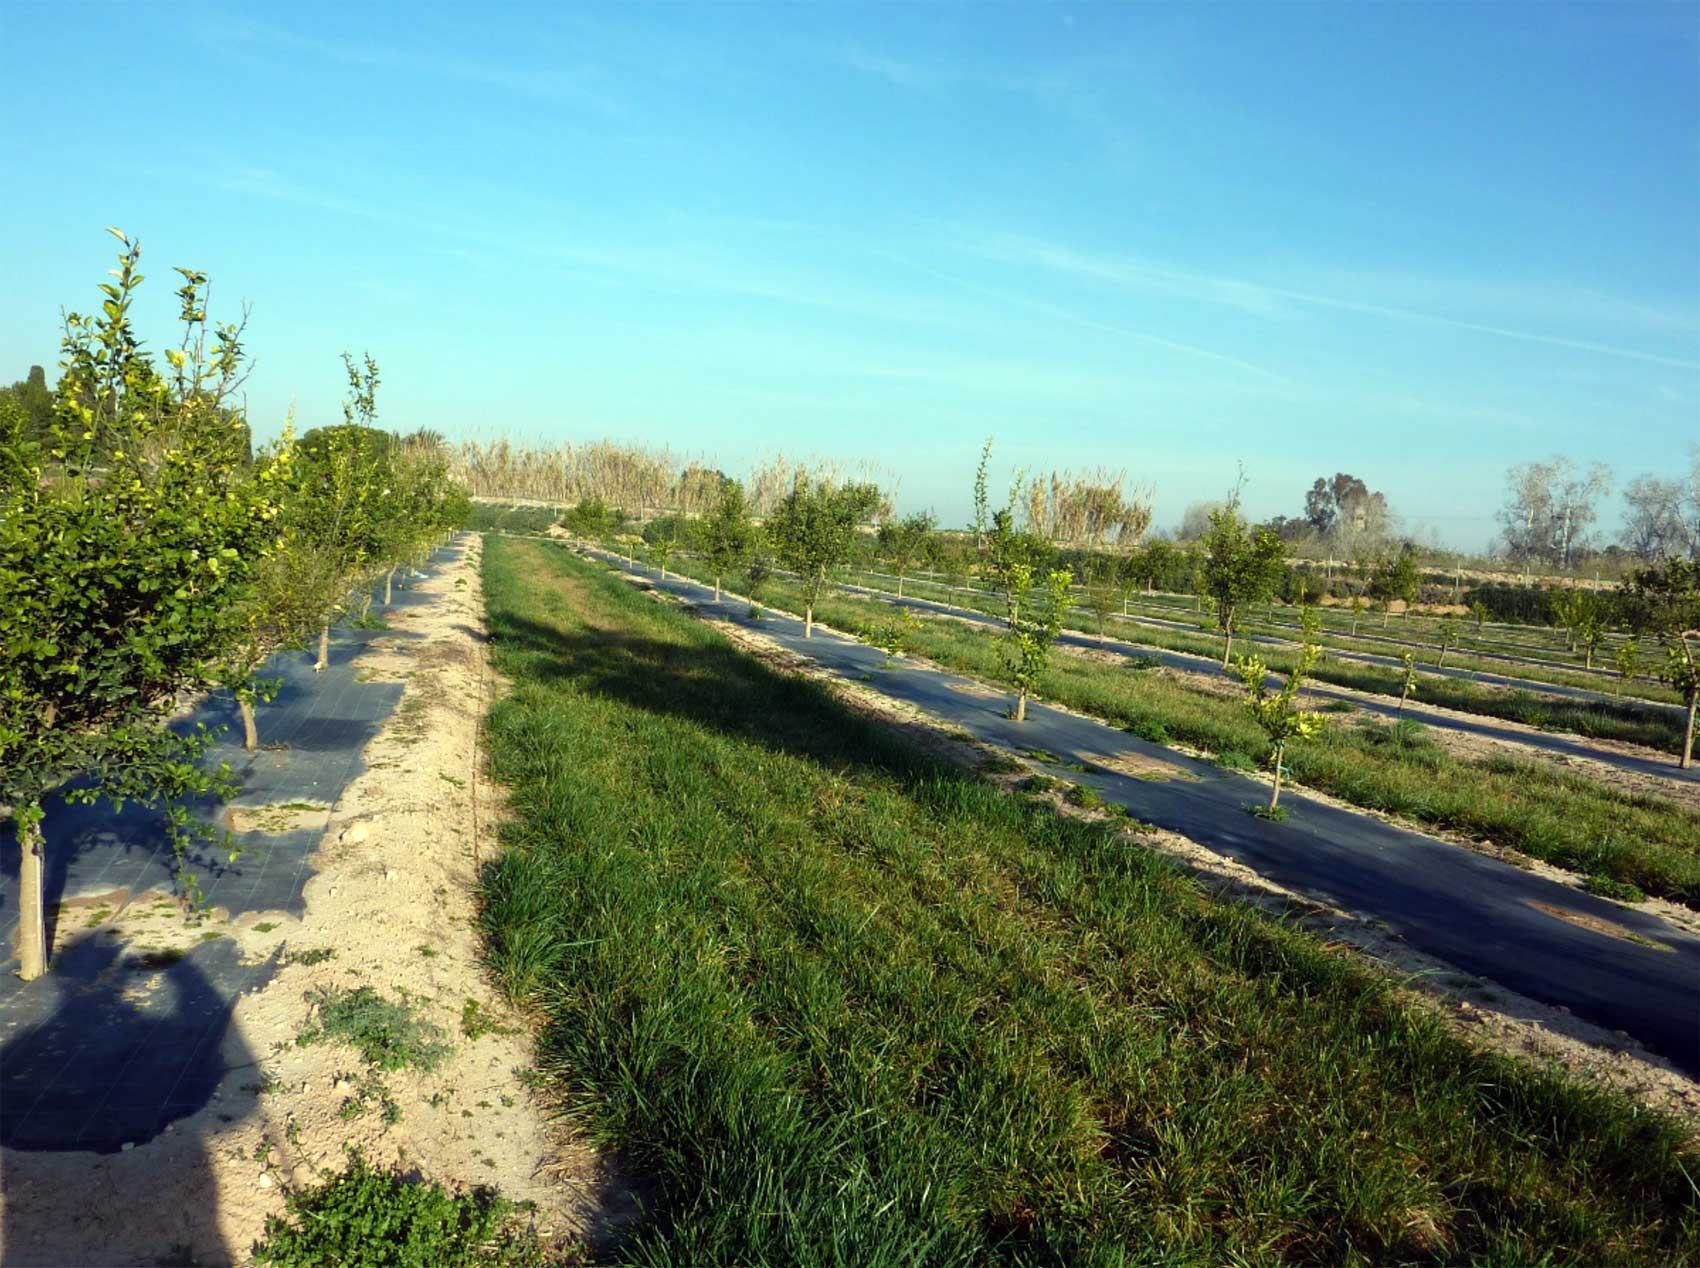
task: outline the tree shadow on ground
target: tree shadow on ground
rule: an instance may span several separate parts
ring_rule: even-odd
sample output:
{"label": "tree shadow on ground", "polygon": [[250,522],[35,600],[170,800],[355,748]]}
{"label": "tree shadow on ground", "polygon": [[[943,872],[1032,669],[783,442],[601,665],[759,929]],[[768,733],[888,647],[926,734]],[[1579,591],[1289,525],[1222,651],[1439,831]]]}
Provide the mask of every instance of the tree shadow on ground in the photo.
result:
{"label": "tree shadow on ground", "polygon": [[229,1262],[238,1248],[223,1247],[218,1230],[218,1195],[208,1160],[207,1134],[258,1112],[257,1079],[240,1088],[256,1061],[230,1022],[237,996],[267,979],[275,965],[244,966],[229,940],[198,946],[180,958],[132,953],[100,932],[62,951],[49,975],[30,983],[8,1009],[7,1037],[0,1049],[0,1190],[6,1194],[6,1218],[0,1232],[0,1261],[8,1265],[136,1262],[190,1247],[197,1262]]}
{"label": "tree shadow on ground", "polygon": [[856,766],[909,780],[927,776],[960,775],[960,770],[919,752],[885,726],[847,710],[821,683],[772,669],[744,651],[722,641],[682,643],[619,630],[596,628],[567,631],[506,612],[492,618],[495,645],[535,657],[525,674],[541,683],[565,683],[651,713],[680,718],[755,744],[836,769]]}

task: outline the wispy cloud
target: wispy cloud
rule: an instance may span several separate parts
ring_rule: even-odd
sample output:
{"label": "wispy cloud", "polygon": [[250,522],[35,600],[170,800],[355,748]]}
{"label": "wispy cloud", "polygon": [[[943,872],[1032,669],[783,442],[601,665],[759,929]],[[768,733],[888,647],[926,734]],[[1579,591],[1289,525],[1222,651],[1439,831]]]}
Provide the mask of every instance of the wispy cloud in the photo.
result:
{"label": "wispy cloud", "polygon": [[623,103],[606,73],[588,62],[572,66],[531,69],[402,45],[361,43],[316,38],[256,18],[231,22],[219,21],[202,31],[213,43],[249,51],[286,51],[354,67],[392,70],[419,76],[487,87],[533,100],[574,105],[612,116],[626,113]]}
{"label": "wispy cloud", "polygon": [[1529,330],[1494,322],[1470,320],[1384,303],[1238,278],[1192,272],[1128,256],[1096,254],[1026,236],[996,235],[957,239],[953,245],[969,253],[1024,267],[1035,267],[1128,289],[1184,294],[1193,299],[1271,317],[1296,306],[1346,312],[1401,322],[1449,328],[1518,341],[1688,369],[1700,369],[1700,362],[1623,346]]}

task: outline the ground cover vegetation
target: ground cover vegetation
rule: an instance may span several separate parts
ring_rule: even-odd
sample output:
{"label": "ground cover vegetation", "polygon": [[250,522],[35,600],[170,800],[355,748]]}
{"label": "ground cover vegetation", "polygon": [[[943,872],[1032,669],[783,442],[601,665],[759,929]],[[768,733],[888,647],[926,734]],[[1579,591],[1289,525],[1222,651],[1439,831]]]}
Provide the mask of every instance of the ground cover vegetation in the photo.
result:
{"label": "ground cover vegetation", "polygon": [[[464,515],[466,500],[439,463],[417,454],[403,475],[392,465],[381,475],[360,466],[391,446],[366,446],[367,457],[334,464],[330,437],[318,448],[289,434],[254,455],[239,398],[247,364],[243,324],[209,321],[205,274],[180,267],[179,337],[153,359],[131,314],[142,276],[139,246],[114,229],[121,248],[97,312],[65,317],[60,378],[42,422],[0,401],[0,806],[7,809],[21,848],[19,971],[27,980],[45,971],[48,945],[42,806],[48,795],[165,802],[176,845],[211,831],[185,804],[231,791],[229,771],[200,761],[214,735],[166,725],[172,708],[188,693],[223,687],[236,693],[250,746],[256,741],[252,704],[267,694],[254,672],[275,644],[291,642],[385,568],[414,557]],[[363,410],[369,420],[377,368],[367,361]],[[359,494],[331,496],[346,473]],[[364,535],[357,550],[344,545],[353,525]],[[335,515],[318,513],[334,499]]]}
{"label": "ground cover vegetation", "polygon": [[648,1217],[618,1254],[635,1263],[1631,1263],[1680,1261],[1698,1254],[1690,1146],[1658,1116],[1466,1045],[1349,958],[1248,908],[1217,901],[1120,831],[1067,818],[925,756],[837,703],[823,687],[767,668],[700,624],[550,544],[490,539],[484,579],[497,667],[514,685],[489,725],[496,774],[511,786],[505,850],[485,874],[484,927],[497,980],[542,1017],[539,1064],[573,1117],[656,1186]]}
{"label": "ground cover vegetation", "polygon": [[[1513,849],[1605,881],[1700,908],[1700,817],[1674,801],[1651,795],[1630,795],[1538,759],[1493,755],[1473,759],[1455,755],[1414,731],[1372,721],[1331,718],[1328,724],[1287,744],[1280,760],[1293,781],[1359,806]],[[1034,682],[1035,694],[1160,743],[1178,742],[1203,750],[1228,766],[1267,767],[1275,758],[1271,737],[1233,700],[1177,677],[1142,670],[1135,660],[1114,664],[1060,647]],[[906,636],[906,650],[944,666],[1014,688],[1001,632],[944,618],[924,618]],[[878,643],[890,609],[882,602],[839,595],[821,600],[816,616],[836,629]],[[1325,665],[1301,670],[1304,659],[1260,655],[1266,671],[1321,680]],[[776,578],[767,584],[767,603],[795,612],[799,602],[789,582]],[[1417,689],[1424,700],[1447,680],[1423,676]],[[1391,697],[1399,698],[1404,671],[1389,670]]]}

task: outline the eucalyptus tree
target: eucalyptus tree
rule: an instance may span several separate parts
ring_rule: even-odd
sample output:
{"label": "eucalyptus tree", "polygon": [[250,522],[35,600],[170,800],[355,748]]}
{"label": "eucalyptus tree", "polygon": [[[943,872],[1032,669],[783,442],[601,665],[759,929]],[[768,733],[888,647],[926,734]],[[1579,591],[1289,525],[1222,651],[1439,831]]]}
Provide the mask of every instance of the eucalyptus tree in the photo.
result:
{"label": "eucalyptus tree", "polygon": [[1006,506],[993,512],[989,505],[987,472],[993,441],[986,440],[975,477],[975,535],[980,549],[982,570],[1003,599],[1006,615],[1006,660],[1018,695],[1011,715],[1015,721],[1025,721],[1028,697],[1035,691],[1068,612],[1073,574],[1067,569],[1054,567],[1055,548],[1043,536],[1017,527],[1016,508],[1021,502],[1022,475],[1015,475]]}
{"label": "eucalyptus tree", "polygon": [[936,528],[936,517],[930,512],[916,512],[895,521],[889,521],[881,526],[878,533],[878,548],[893,568],[897,579],[897,597],[902,598],[905,576],[914,563],[924,557]]}
{"label": "eucalyptus tree", "polygon": [[[223,682],[243,597],[274,533],[288,462],[249,463],[247,429],[237,398],[246,364],[242,324],[208,323],[205,274],[179,268],[181,339],[166,351],[163,375],[144,352],[130,312],[140,284],[139,246],[115,229],[121,250],[98,313],[65,317],[60,380],[47,444],[12,432],[5,437],[0,467],[9,477],[0,487],[0,804],[9,807],[21,849],[18,948],[21,977],[34,979],[47,967],[43,801],[68,780],[67,797],[160,800],[227,789],[228,770],[209,770],[196,760],[212,737],[202,729],[185,735],[165,725],[180,694]],[[188,813],[176,805],[167,817],[179,846]]]}
{"label": "eucalyptus tree", "polygon": [[1697,705],[1700,700],[1700,561],[1670,558],[1657,565],[1635,571],[1625,589],[1632,620],[1638,630],[1659,637],[1667,656],[1658,676],[1682,695],[1686,713],[1679,765],[1684,770],[1691,766]]}
{"label": "eucalyptus tree", "polygon": [[1224,634],[1223,668],[1229,665],[1233,635],[1242,610],[1268,599],[1273,594],[1284,567],[1285,547],[1278,534],[1267,526],[1251,529],[1239,512],[1239,490],[1236,486],[1229,500],[1210,513],[1209,524],[1200,540],[1204,553],[1199,592],[1213,602],[1217,627]]}
{"label": "eucalyptus tree", "polygon": [[733,572],[748,556],[756,538],[756,529],[750,517],[742,484],[735,480],[727,480],[722,485],[712,507],[702,522],[700,535],[705,558],[714,577],[715,601],[720,600],[723,575]]}
{"label": "eucalyptus tree", "polygon": [[812,638],[813,612],[832,572],[848,561],[858,526],[882,505],[883,499],[876,485],[856,482],[837,484],[798,473],[788,494],[781,500],[766,528],[780,561],[798,576],[804,605],[805,638]]}

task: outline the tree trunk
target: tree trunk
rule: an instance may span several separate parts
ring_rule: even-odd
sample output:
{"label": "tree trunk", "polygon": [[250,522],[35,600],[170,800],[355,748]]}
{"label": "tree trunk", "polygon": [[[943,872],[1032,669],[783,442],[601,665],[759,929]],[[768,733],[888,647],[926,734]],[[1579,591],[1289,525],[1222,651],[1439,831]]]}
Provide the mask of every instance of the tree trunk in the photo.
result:
{"label": "tree trunk", "polygon": [[897,576],[898,584],[896,594],[897,599],[903,599],[904,575],[900,570]]}
{"label": "tree trunk", "polygon": [[[46,971],[48,957],[46,935],[44,877],[44,842],[38,821],[22,828],[20,819],[19,831],[21,854],[19,909],[20,922],[16,948],[20,961],[19,976],[26,981],[35,979]],[[39,807],[15,807],[15,813],[39,811]]]}
{"label": "tree trunk", "polygon": [[1697,703],[1700,703],[1700,693],[1690,691],[1687,701],[1687,710],[1681,759],[1679,763],[1680,769],[1687,769],[1691,766],[1693,745],[1696,723],[1696,713]]}
{"label": "tree trunk", "polygon": [[1224,669],[1228,668],[1230,661],[1232,637],[1231,627],[1224,632],[1225,645],[1224,643],[1224,654],[1222,665]]}
{"label": "tree trunk", "polygon": [[721,600],[721,579],[719,575],[715,576],[715,590],[714,599],[717,604]]}
{"label": "tree trunk", "polygon": [[328,668],[328,653],[329,623],[325,622],[321,628],[318,645],[318,658],[313,667],[315,671],[322,671]]}
{"label": "tree trunk", "polygon": [[1026,721],[1027,690],[1021,689],[1018,694],[1014,716],[1014,720],[1018,722]]}
{"label": "tree trunk", "polygon": [[813,612],[813,604],[805,604],[805,639],[812,638]]}
{"label": "tree trunk", "polygon": [[392,601],[392,590],[393,578],[396,571],[396,566],[392,565],[386,575],[384,598],[383,602],[386,607],[390,605]]}
{"label": "tree trunk", "polygon": [[255,751],[258,747],[258,739],[254,708],[252,701],[246,698],[239,698],[238,703],[244,729],[244,748],[248,751]]}
{"label": "tree trunk", "polygon": [[1397,716],[1402,717],[1402,713],[1408,697],[1409,690],[1408,685],[1402,688],[1397,711]]}
{"label": "tree trunk", "polygon": [[1595,649],[1591,646],[1586,649],[1585,668],[1591,671],[1592,665],[1592,657]]}
{"label": "tree trunk", "polygon": [[1444,668],[1444,661],[1448,650],[1443,646],[1440,651],[1439,657],[1437,661],[1437,668]]}
{"label": "tree trunk", "polygon": [[1281,789],[1282,769],[1282,758],[1284,750],[1284,745],[1277,745],[1274,756],[1274,783],[1271,800],[1269,804],[1271,811],[1277,807]]}

